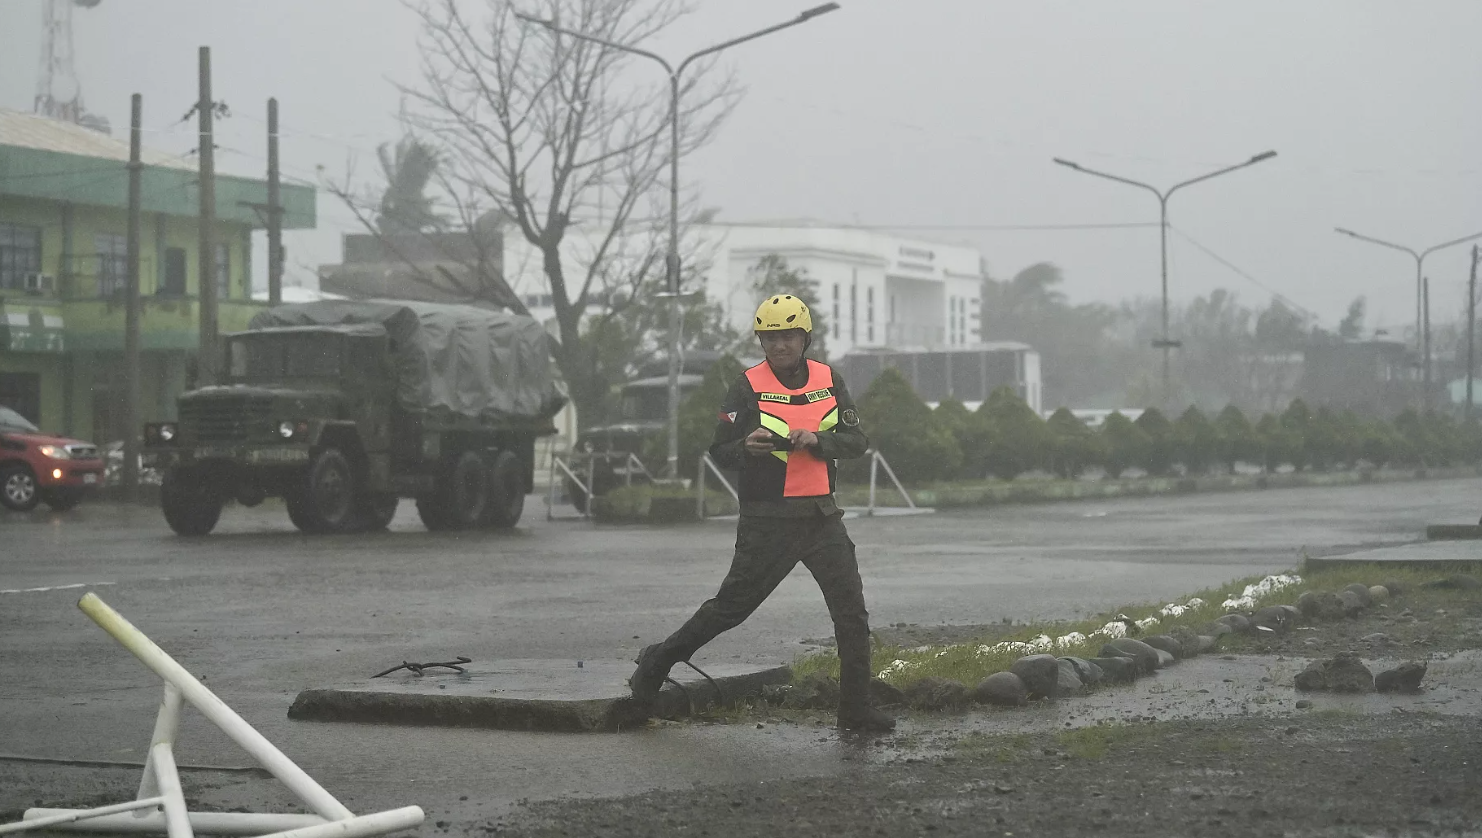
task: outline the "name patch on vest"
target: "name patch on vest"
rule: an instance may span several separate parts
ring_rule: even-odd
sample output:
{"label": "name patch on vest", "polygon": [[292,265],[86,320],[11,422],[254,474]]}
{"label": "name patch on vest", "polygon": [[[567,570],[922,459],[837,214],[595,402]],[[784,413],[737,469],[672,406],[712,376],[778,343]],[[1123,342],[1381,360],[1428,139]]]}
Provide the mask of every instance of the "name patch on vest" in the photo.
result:
{"label": "name patch on vest", "polygon": [[816,390],[804,394],[809,403],[814,403],[833,396],[831,390],[827,388]]}
{"label": "name patch on vest", "polygon": [[791,396],[786,394],[760,393],[757,398],[761,401],[774,402],[778,402],[786,404],[791,403]]}

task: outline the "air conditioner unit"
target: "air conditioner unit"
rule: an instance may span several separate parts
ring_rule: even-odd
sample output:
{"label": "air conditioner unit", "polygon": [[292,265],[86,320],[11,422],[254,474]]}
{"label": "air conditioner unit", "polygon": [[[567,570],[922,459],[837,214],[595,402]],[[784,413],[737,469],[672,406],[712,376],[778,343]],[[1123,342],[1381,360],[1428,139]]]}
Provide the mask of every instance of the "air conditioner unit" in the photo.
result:
{"label": "air conditioner unit", "polygon": [[55,288],[55,281],[53,276],[41,273],[26,273],[23,278],[23,290],[32,293],[52,292]]}

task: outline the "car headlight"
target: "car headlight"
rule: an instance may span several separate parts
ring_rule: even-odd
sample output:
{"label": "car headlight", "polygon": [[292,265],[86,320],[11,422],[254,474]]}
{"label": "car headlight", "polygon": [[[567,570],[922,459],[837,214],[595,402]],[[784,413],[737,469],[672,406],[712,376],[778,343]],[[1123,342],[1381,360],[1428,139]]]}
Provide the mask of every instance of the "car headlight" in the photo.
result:
{"label": "car headlight", "polygon": [[279,423],[277,430],[280,436],[286,440],[289,440],[304,436],[308,433],[309,427],[308,423],[303,421],[294,422],[285,420]]}
{"label": "car headlight", "polygon": [[60,446],[48,445],[39,446],[39,450],[42,455],[52,459],[64,460],[68,460],[72,458],[70,453],[64,448]]}
{"label": "car headlight", "polygon": [[173,441],[178,434],[177,428],[174,424],[166,423],[159,426],[159,436],[161,441],[168,442]]}

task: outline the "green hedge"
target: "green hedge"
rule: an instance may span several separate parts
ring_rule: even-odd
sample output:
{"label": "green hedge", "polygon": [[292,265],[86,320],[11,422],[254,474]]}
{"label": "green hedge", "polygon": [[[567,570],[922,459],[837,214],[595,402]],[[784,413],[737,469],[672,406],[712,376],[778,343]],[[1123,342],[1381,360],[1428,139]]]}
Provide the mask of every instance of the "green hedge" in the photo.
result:
{"label": "green hedge", "polygon": [[[1146,409],[1135,422],[1114,413],[1094,432],[1062,407],[1045,422],[1009,388],[998,388],[974,413],[956,400],[946,400],[933,411],[894,369],[887,369],[860,398],[861,423],[872,444],[884,455],[903,482],[917,486],[941,481],[1010,480],[1029,472],[1044,472],[1069,480],[1096,466],[1115,479],[1134,467],[1154,477],[1219,475],[1231,473],[1239,462],[1259,466],[1269,475],[1288,466],[1297,472],[1350,470],[1359,467],[1439,468],[1476,465],[1482,461],[1482,424],[1465,425],[1446,415],[1407,410],[1388,423],[1320,407],[1315,411],[1299,398],[1278,414],[1269,412],[1253,421],[1232,404],[1212,419],[1193,406],[1171,421],[1157,409]],[[868,479],[866,461],[843,463],[842,477],[851,482]]]}

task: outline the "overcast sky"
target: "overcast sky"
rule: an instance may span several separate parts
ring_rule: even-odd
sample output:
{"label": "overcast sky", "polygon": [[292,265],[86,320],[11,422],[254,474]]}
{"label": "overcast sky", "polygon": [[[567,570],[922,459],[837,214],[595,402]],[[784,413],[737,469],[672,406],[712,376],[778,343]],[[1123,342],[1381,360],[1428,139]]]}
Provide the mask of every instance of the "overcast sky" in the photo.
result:
{"label": "overcast sky", "polygon": [[[1110,301],[1158,294],[1157,229],[996,231],[987,227],[1157,221],[1157,202],[1150,194],[1054,166],[1056,156],[1165,186],[1274,148],[1279,158],[1178,193],[1172,201],[1171,294],[1177,301],[1224,286],[1261,305],[1270,295],[1182,238],[1185,234],[1253,278],[1335,323],[1355,295],[1370,298],[1370,324],[1401,329],[1414,318],[1414,266],[1409,257],[1340,237],[1336,225],[1419,248],[1482,231],[1482,3],[1475,0],[1019,0],[843,0],[843,11],[737,49],[725,58],[749,92],[715,143],[685,164],[684,177],[729,221],[803,217],[880,226],[906,225],[924,238],[977,245],[998,277],[1043,259],[1063,266],[1072,299]],[[256,175],[263,169],[263,115],[269,95],[281,100],[286,172],[313,180],[317,165],[341,172],[352,153],[369,169],[376,143],[396,137],[397,96],[390,80],[416,80],[416,20],[395,0],[105,0],[98,8],[76,12],[76,50],[85,103],[126,133],[129,94],[144,93],[149,145],[182,153],[195,145],[191,127],[176,123],[195,99],[196,47],[213,47],[216,95],[234,110],[221,127],[222,169]],[[34,97],[40,44],[41,0],[0,0],[0,107],[28,110]],[[658,46],[676,55],[792,16],[812,0],[700,0],[697,11]],[[1463,304],[1469,251],[1458,247],[1427,259],[1435,320],[1450,320]],[[321,235],[291,245],[294,262],[335,261],[335,234],[354,226],[346,211],[321,199]]]}

